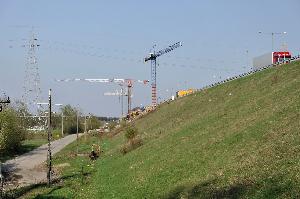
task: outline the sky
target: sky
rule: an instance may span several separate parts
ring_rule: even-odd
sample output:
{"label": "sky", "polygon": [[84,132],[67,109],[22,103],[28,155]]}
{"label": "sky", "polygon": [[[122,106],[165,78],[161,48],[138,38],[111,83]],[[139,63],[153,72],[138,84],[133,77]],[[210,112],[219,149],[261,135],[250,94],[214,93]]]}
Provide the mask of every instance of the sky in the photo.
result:
{"label": "sky", "polygon": [[[1,32],[0,43],[0,95],[10,96],[13,101],[20,99],[24,92],[26,69],[26,60],[28,60],[28,43],[32,29],[39,45],[35,53],[38,72],[40,76],[41,100],[46,101],[48,97],[48,90],[52,88],[52,99],[54,103],[69,104],[80,108],[85,115],[89,113],[100,116],[119,117],[121,113],[121,106],[119,98],[115,96],[104,96],[104,92],[114,92],[121,87],[112,83],[56,82],[55,79],[76,78],[128,78],[142,80],[151,80],[150,63],[143,63],[143,59],[147,56],[154,45],[157,51],[181,40],[182,46],[167,54],[163,55],[158,59],[157,78],[158,98],[159,102],[169,97],[179,90],[191,88],[200,88],[211,83],[251,70],[253,57],[272,51],[272,41],[270,33],[274,32],[278,33],[287,32],[287,34],[279,34],[274,36],[274,50],[283,50],[282,44],[294,55],[300,54],[300,27],[298,23],[300,16],[300,0],[294,0],[250,0],[246,1],[234,0],[214,0],[208,1],[190,0],[184,1],[174,0],[154,1],[134,0],[120,1],[114,0],[106,1],[102,0],[78,1],[64,0],[43,1],[33,0],[24,1],[6,0],[0,0],[0,28]],[[151,86],[135,83],[133,87],[132,107],[151,105]],[[262,30],[262,34],[257,33]]]}

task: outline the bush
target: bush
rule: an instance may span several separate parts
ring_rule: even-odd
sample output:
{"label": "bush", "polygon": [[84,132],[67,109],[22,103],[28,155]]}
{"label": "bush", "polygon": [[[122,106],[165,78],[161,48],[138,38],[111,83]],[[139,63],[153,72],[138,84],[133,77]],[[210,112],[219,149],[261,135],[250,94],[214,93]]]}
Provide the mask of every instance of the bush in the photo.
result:
{"label": "bush", "polygon": [[121,147],[120,152],[123,154],[125,154],[141,146],[143,143],[141,138],[137,136],[138,134],[138,129],[132,126],[128,126],[125,130],[125,137],[127,138],[127,142]]}
{"label": "bush", "polygon": [[18,118],[16,112],[11,109],[7,109],[0,113],[0,153],[6,153],[10,151],[19,150],[21,145],[21,141],[25,139],[25,130],[22,125],[22,121]]}
{"label": "bush", "polygon": [[132,139],[121,147],[120,152],[123,154],[125,154],[143,145],[142,139],[139,137],[134,138]]}
{"label": "bush", "polygon": [[128,126],[125,120],[121,120],[120,123],[121,128],[126,128]]}
{"label": "bush", "polygon": [[62,111],[64,116],[65,116],[64,121],[64,133],[67,134],[76,134],[77,132],[77,115],[78,117],[78,133],[83,132],[84,127],[83,122],[84,122],[82,116],[81,118],[82,114],[76,108],[71,106],[72,105],[67,105],[63,107],[62,106],[61,111]]}
{"label": "bush", "polygon": [[126,128],[125,131],[125,137],[128,139],[126,140],[130,140],[136,137],[138,133],[138,131],[136,127],[135,127],[130,126]]}
{"label": "bush", "polygon": [[87,121],[87,130],[99,129],[101,125],[102,127],[103,123],[103,122],[100,121],[98,117],[91,115],[92,116],[88,117],[86,123]]}
{"label": "bush", "polygon": [[38,132],[27,131],[25,134],[25,139],[46,139],[47,137],[46,132],[42,131],[41,131],[37,133]]}
{"label": "bush", "polygon": [[[61,131],[61,129],[53,129],[52,132],[52,140],[56,140],[62,138]],[[48,132],[46,135],[47,136],[46,139],[48,136]]]}
{"label": "bush", "polygon": [[89,130],[88,133],[92,136],[94,137],[99,135],[100,133],[96,130]]}

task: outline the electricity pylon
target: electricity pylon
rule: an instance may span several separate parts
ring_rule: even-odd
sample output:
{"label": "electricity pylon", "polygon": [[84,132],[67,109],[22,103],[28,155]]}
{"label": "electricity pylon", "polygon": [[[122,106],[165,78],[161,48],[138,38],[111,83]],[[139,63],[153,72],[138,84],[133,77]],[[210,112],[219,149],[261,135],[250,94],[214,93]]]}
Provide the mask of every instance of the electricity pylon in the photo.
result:
{"label": "electricity pylon", "polygon": [[32,27],[32,29],[30,33],[30,39],[29,39],[27,44],[23,46],[28,48],[28,49],[25,72],[24,82],[23,86],[24,92],[22,98],[23,102],[27,105],[29,109],[34,110],[32,109],[36,107],[36,103],[40,101],[41,90],[40,85],[40,79],[38,63],[36,53],[37,47],[41,46],[37,43],[38,38],[37,40]]}

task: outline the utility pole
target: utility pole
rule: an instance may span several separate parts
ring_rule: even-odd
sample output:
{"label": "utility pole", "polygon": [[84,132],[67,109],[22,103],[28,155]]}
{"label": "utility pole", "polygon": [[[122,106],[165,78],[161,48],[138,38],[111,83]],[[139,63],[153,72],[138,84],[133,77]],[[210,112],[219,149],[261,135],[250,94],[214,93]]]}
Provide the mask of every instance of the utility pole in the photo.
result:
{"label": "utility pole", "polygon": [[124,115],[123,108],[123,94],[124,90],[123,92],[123,86],[121,86],[121,96],[120,94],[121,100],[121,117],[125,116]]}
{"label": "utility pole", "polygon": [[0,112],[2,112],[3,106],[2,108],[2,104],[9,104],[10,103],[10,99],[8,96],[7,99],[4,100],[0,100]]}
{"label": "utility pole", "polygon": [[127,95],[128,99],[128,115],[130,118],[131,108],[131,91],[132,85],[131,81],[130,81],[127,86],[127,90],[128,88],[127,93],[128,97]]}
{"label": "utility pole", "polygon": [[88,118],[89,124],[89,128],[92,129],[93,129],[93,127],[91,121],[91,113],[89,113]]}
{"label": "utility pole", "polygon": [[52,131],[51,126],[51,116],[52,112],[51,107],[51,89],[49,89],[49,95],[48,110],[49,108],[48,113],[48,172],[47,174],[48,186],[52,185],[51,184],[52,167],[52,159],[51,146],[52,134],[51,129]]}
{"label": "utility pole", "polygon": [[78,144],[79,146],[78,139],[79,125],[79,124],[78,109],[77,111],[76,118],[77,119],[77,123],[76,136],[76,155],[78,155]]}
{"label": "utility pole", "polygon": [[85,115],[85,128],[84,133],[88,132],[87,131],[87,120]]}
{"label": "utility pole", "polygon": [[64,118],[63,112],[63,110],[61,114],[62,119],[62,123],[61,127],[62,137],[64,137],[64,121],[63,116]]}
{"label": "utility pole", "polygon": [[262,34],[266,34],[271,35],[272,43],[272,53],[274,50],[274,35],[284,35],[288,33],[286,32],[275,32],[267,33],[260,31],[257,33]]}
{"label": "utility pole", "polygon": [[[125,94],[124,84],[119,84],[120,88],[121,86],[120,93],[117,89],[116,92],[112,93],[113,92],[107,92],[103,94],[106,96],[118,96],[119,98],[119,102],[121,105],[121,119],[124,115],[124,96],[127,96],[126,92]],[[128,81],[126,81],[128,84],[129,79]]]}
{"label": "utility pole", "polygon": [[[64,115],[63,117],[63,109],[61,109],[61,119],[62,117],[61,122],[61,136],[64,137],[64,132],[63,119]],[[62,108],[63,104],[53,104],[56,106],[61,106]]]}
{"label": "utility pole", "polygon": [[[51,96],[52,89],[49,89],[48,98],[48,102],[39,102],[35,104],[40,105],[48,105],[48,115],[47,127],[48,145],[47,162],[48,169],[47,174],[47,182],[48,186],[51,186],[52,172],[52,153],[51,149],[52,133],[52,94]],[[57,106],[62,106],[62,104],[53,104]],[[34,117],[44,117],[44,116],[31,116]]]}
{"label": "utility pole", "polygon": [[249,66],[249,50],[246,50],[246,57],[247,69]]}
{"label": "utility pole", "polygon": [[[82,81],[94,83],[118,83],[120,86],[127,85],[127,87],[129,90],[128,92],[131,92],[130,88],[131,89],[133,85],[133,82],[137,82],[141,83],[146,84],[150,81],[146,80],[142,80],[126,79],[114,79],[116,78],[110,79],[90,79],[84,78],[86,79],[77,78],[73,78],[71,79],[62,79],[60,80],[56,79],[57,82],[63,82],[78,81]],[[131,107],[131,100],[129,97],[131,97],[131,93],[130,96],[127,92],[128,95],[128,108],[130,111]],[[171,50],[169,49],[165,49],[165,51]],[[122,111],[123,109],[123,103],[122,104]],[[176,47],[172,46],[170,47],[174,48]],[[106,95],[105,93],[104,95]],[[110,95],[109,93],[108,95]],[[116,95],[115,93],[114,95]],[[119,95],[118,93],[117,95]],[[123,101],[123,99],[121,100]]]}

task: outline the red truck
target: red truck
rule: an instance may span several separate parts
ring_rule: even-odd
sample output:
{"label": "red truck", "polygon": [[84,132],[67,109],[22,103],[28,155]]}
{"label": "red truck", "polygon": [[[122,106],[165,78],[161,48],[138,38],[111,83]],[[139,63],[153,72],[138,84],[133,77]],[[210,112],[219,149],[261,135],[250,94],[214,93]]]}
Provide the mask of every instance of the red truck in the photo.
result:
{"label": "red truck", "polygon": [[261,68],[272,64],[288,62],[291,58],[291,53],[287,51],[283,51],[281,52],[273,52],[267,53],[263,55],[253,58],[253,69],[256,70]]}

